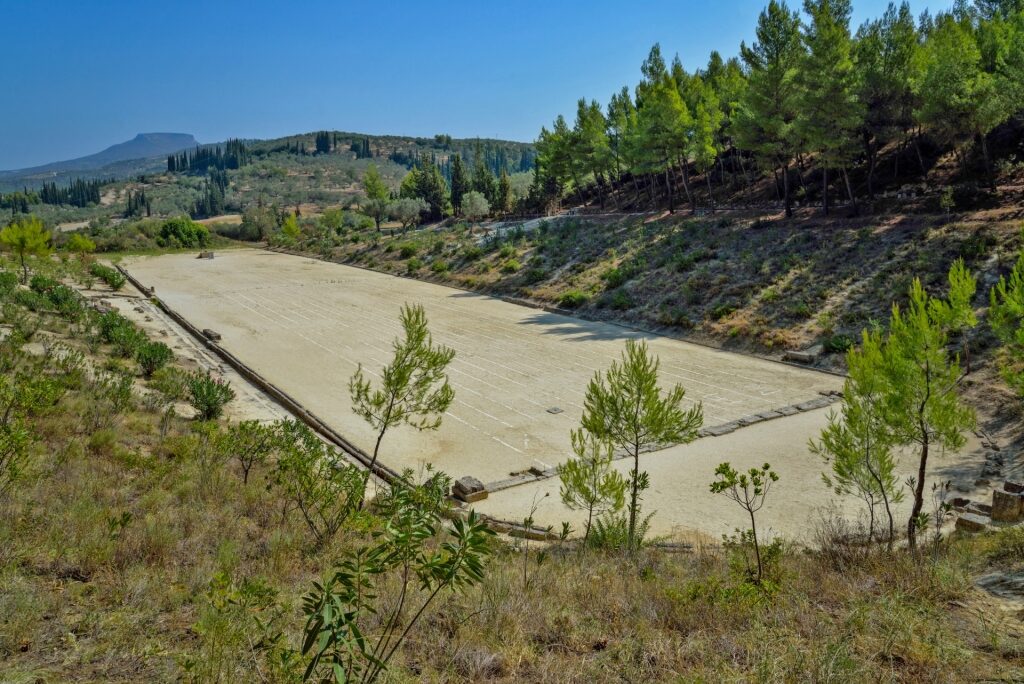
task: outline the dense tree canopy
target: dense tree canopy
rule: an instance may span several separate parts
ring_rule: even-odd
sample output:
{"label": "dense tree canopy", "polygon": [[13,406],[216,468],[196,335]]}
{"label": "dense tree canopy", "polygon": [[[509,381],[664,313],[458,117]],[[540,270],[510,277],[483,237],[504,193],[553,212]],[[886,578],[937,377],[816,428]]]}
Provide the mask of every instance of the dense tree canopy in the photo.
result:
{"label": "dense tree canopy", "polygon": [[[575,202],[606,201],[610,193],[617,203],[631,189],[635,203],[663,204],[673,211],[678,186],[697,209],[691,173],[703,174],[710,205],[713,209],[717,183],[750,186],[749,169],[757,168],[774,174],[778,196],[789,214],[794,195],[792,177],[799,179],[799,199],[820,202],[828,212],[828,198],[838,190],[856,207],[859,194],[874,198],[881,153],[893,154],[892,175],[927,172],[920,141],[926,137],[941,155],[954,150],[964,172],[981,161],[992,183],[994,176],[988,138],[994,129],[1024,110],[1024,3],[1019,0],[961,0],[948,12],[915,20],[907,3],[889,5],[883,15],[851,30],[852,0],[804,0],[801,13],[781,0],[770,0],[757,19],[755,42],[741,45],[738,60],[711,53],[706,67],[688,72],[677,57],[668,63],[656,44],[642,65],[640,83],[613,94],[605,110],[594,100],[580,98],[572,126],[561,114],[537,136],[536,173],[530,199],[539,209],[568,197]],[[918,163],[899,166],[904,151]],[[821,183],[813,187],[804,182],[814,173]]]}

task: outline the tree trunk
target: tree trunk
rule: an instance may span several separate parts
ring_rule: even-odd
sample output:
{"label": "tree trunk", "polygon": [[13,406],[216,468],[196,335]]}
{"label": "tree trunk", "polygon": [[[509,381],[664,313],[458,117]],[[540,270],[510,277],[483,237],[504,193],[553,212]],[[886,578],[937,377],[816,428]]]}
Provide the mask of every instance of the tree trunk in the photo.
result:
{"label": "tree trunk", "polygon": [[828,182],[828,168],[826,165],[823,169],[823,201],[822,199],[823,207],[823,212],[825,216],[829,216],[829,205]]}
{"label": "tree trunk", "polygon": [[911,550],[916,550],[917,546],[917,539],[916,534],[918,517],[922,511],[926,472],[929,453],[929,441],[926,430],[922,427],[922,434],[925,435],[922,444],[917,479],[914,492],[914,501],[908,524],[908,542]]}
{"label": "tree trunk", "polygon": [[992,191],[996,191],[996,185],[995,176],[991,167],[989,150],[987,142],[987,136],[984,134],[980,134],[981,144],[986,173],[989,182],[989,186]]}
{"label": "tree trunk", "polygon": [[689,184],[688,165],[687,160],[683,159],[682,162],[684,185],[685,190],[691,206],[691,212],[696,213],[696,201],[694,196],[690,189]]}
{"label": "tree trunk", "polygon": [[746,167],[743,161],[743,156],[740,152],[738,155],[739,164],[744,180],[744,185],[745,191],[749,193],[750,185],[750,180],[747,171]]}
{"label": "tree trunk", "polygon": [[668,198],[668,209],[670,214],[674,214],[674,210],[672,186],[671,178],[670,177],[671,164],[670,162],[666,164],[665,173],[665,179]]}
{"label": "tree trunk", "polygon": [[784,199],[785,214],[786,218],[792,218],[793,213],[792,208],[789,184],[789,172],[788,163],[783,165],[783,169],[782,173],[783,177]]}
{"label": "tree trunk", "polygon": [[927,175],[922,153],[920,147],[920,131],[914,138],[913,141],[913,145],[919,164],[922,175]]}
{"label": "tree trunk", "polygon": [[710,179],[710,168],[705,174],[709,195],[709,199],[711,207],[711,213],[715,213],[715,201],[713,195],[712,187]]}
{"label": "tree trunk", "polygon": [[877,159],[877,152],[873,143],[866,132],[864,138],[865,149],[868,162],[867,185],[869,200],[874,200],[873,180]]}
{"label": "tree trunk", "polygon": [[782,194],[780,190],[780,186],[779,177],[777,169],[773,167],[772,172],[773,170],[774,186],[776,193],[777,199],[780,200],[782,199]]}
{"label": "tree trunk", "polygon": [[841,170],[842,172],[847,190],[848,196],[853,206],[854,216],[859,215],[859,208],[856,199],[852,190],[852,187],[847,170],[844,165]]}
{"label": "tree trunk", "polygon": [[635,445],[633,449],[633,454],[634,466],[631,481],[631,486],[629,510],[629,521],[627,541],[630,553],[632,553],[636,545],[635,541],[636,529],[636,520],[638,513],[639,491],[639,446]]}
{"label": "tree trunk", "polygon": [[763,569],[757,534],[755,516],[753,510],[748,509],[751,520],[751,529],[753,538],[756,560],[758,569],[757,584],[760,584],[763,576]]}

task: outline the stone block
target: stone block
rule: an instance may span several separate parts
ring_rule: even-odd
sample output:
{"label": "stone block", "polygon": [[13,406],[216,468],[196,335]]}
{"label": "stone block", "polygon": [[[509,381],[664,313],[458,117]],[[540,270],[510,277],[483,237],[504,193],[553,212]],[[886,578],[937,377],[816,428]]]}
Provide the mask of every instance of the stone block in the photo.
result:
{"label": "stone block", "polygon": [[989,518],[975,514],[969,513],[963,513],[957,519],[955,528],[959,531],[972,533],[984,531],[987,527],[989,522]]}
{"label": "stone block", "polygon": [[711,436],[721,436],[735,431],[737,427],[737,423],[726,423],[726,424],[705,428],[706,433]]}
{"label": "stone block", "polygon": [[488,495],[487,490],[481,481],[471,476],[465,476],[456,481],[452,487],[452,493],[454,497],[468,503],[486,499]]}
{"label": "stone block", "polygon": [[1006,481],[1003,487],[1004,491],[1011,493],[1018,494],[1024,493],[1024,483],[1011,481]]}
{"label": "stone block", "polygon": [[1001,490],[993,490],[992,507],[991,517],[993,521],[1004,522],[1016,522],[1020,521],[1022,513],[1022,504],[1024,504],[1024,499],[1023,495],[1008,492]]}
{"label": "stone block", "polygon": [[818,354],[811,350],[789,350],[784,355],[784,360],[790,361],[803,364],[812,364],[818,359]]}
{"label": "stone block", "polygon": [[202,332],[205,337],[210,340],[218,342],[222,339],[219,333],[211,329],[203,329]]}
{"label": "stone block", "polygon": [[991,516],[992,509],[991,505],[973,501],[970,501],[965,507],[966,512],[987,517]]}

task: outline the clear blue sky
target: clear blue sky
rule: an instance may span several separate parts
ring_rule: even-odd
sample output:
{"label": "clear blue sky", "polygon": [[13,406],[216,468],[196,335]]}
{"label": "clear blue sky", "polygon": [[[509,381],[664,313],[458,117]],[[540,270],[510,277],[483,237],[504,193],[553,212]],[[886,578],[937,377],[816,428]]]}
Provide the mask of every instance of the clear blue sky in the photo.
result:
{"label": "clear blue sky", "polygon": [[[638,80],[640,64],[653,42],[660,42],[667,59],[677,52],[688,70],[702,65],[713,48],[727,57],[736,53],[740,40],[751,40],[757,15],[768,0],[517,1],[425,2],[320,0],[287,2],[209,0],[205,2],[7,0],[3,5],[0,40],[4,79],[0,124],[0,169],[18,168],[92,153],[141,132],[183,132],[209,143],[231,137],[267,138],[322,129],[394,134],[474,136],[529,140],[559,113],[574,114],[576,98],[584,96],[606,102],[611,92]],[[883,12],[888,0],[855,0],[854,26]],[[947,9],[953,0],[910,0],[914,13]]]}

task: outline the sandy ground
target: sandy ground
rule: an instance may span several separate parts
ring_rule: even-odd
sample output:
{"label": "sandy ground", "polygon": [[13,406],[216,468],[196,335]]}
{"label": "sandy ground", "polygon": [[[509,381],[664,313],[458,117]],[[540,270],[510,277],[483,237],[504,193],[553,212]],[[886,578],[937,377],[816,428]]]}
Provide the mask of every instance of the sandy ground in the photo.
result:
{"label": "sandy ground", "polygon": [[[85,291],[86,296],[104,300],[144,330],[151,339],[162,341],[172,349],[178,362],[186,367],[206,370],[228,381],[237,397],[225,407],[225,417],[230,421],[251,420],[272,421],[291,418],[291,414],[227,365],[179,326],[130,284],[126,284],[122,291],[118,293]],[[177,410],[182,415],[190,415],[191,408],[184,405]]]}
{"label": "sandy ground", "polygon": [[[641,469],[649,473],[652,485],[643,498],[644,512],[654,512],[650,532],[682,540],[710,536],[715,542],[738,527],[749,527],[747,515],[732,501],[708,491],[717,465],[725,460],[742,471],[769,462],[780,478],[771,490],[767,504],[758,515],[759,526],[767,534],[808,543],[813,541],[815,526],[831,508],[854,520],[862,511],[854,500],[836,501],[822,481],[823,462],[809,452],[806,442],[826,425],[829,409],[821,409],[753,425],[719,437],[711,437],[641,456]],[[493,493],[489,498],[474,505],[482,512],[504,519],[522,520],[536,501],[535,519],[539,525],[551,525],[558,530],[562,521],[569,521],[575,529],[583,531],[585,515],[565,509],[559,497],[559,478],[553,478]],[[972,485],[978,471],[978,439],[971,435],[968,445],[960,454],[934,459],[927,487],[933,482],[952,480],[980,500],[987,488],[977,489]],[[896,507],[900,514],[896,523],[904,526],[910,503],[909,499]],[[631,467],[630,459],[616,461],[615,467],[625,475]],[[913,469],[914,458],[903,458],[903,471],[908,476]]]}
{"label": "sandy ground", "polygon": [[553,465],[569,457],[569,430],[578,424],[586,385],[593,375],[618,357],[627,339],[645,337],[661,361],[664,382],[681,382],[688,390],[687,400],[703,402],[706,425],[718,425],[742,416],[813,399],[821,391],[839,388],[840,378],[632,331],[612,325],[582,321],[448,288],[300,257],[253,250],[234,250],[205,261],[186,254],[132,259],[126,266],[140,280],[200,328],[212,328],[223,335],[223,345],[365,449],[372,449],[374,434],[362,420],[352,414],[347,384],[361,362],[372,380],[391,358],[391,341],[400,333],[398,314],[402,302],[423,303],[436,341],[457,351],[449,373],[456,397],[439,431],[420,434],[406,427],[386,436],[380,459],[393,467],[416,467],[426,461],[456,477],[471,474],[485,482],[499,480],[538,463]]}
{"label": "sandy ground", "polygon": [[[555,465],[569,456],[569,430],[578,425],[587,381],[619,356],[627,338],[644,338],[661,360],[663,381],[685,385],[688,400],[704,403],[706,425],[717,425],[746,415],[805,401],[842,386],[838,377],[642,333],[616,326],[556,315],[449,288],[295,256],[246,249],[220,253],[211,261],[186,254],[131,258],[124,266],[197,327],[218,330],[225,347],[363,448],[371,450],[375,435],[351,410],[347,383],[360,362],[374,382],[391,356],[390,342],[399,333],[398,312],[402,302],[422,303],[426,309],[435,340],[457,350],[449,375],[457,396],[438,431],[421,433],[405,427],[387,434],[380,459],[393,468],[418,467],[428,462],[453,476],[472,475],[486,482],[501,480],[534,464]],[[807,442],[825,423],[827,408],[753,425],[721,437],[710,437],[642,456],[642,467],[651,474],[652,486],[645,499],[646,511],[658,511],[652,522],[653,533],[689,537],[695,532],[716,537],[746,523],[735,503],[707,492],[716,464],[726,460],[744,468],[770,461],[782,478],[763,514],[765,527],[791,538],[809,539],[814,521],[832,498],[821,481],[822,464],[807,452]],[[548,526],[568,519],[579,529],[581,518],[560,505],[557,477],[497,492],[476,507],[505,519],[523,519],[536,501],[535,521]],[[970,484],[977,474],[974,440],[961,456],[937,461],[936,477]],[[128,309],[162,330],[168,328],[159,311],[145,301],[142,313]],[[615,464],[625,472],[628,460]]]}

